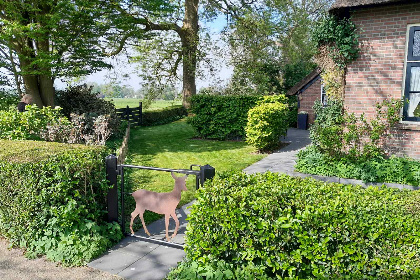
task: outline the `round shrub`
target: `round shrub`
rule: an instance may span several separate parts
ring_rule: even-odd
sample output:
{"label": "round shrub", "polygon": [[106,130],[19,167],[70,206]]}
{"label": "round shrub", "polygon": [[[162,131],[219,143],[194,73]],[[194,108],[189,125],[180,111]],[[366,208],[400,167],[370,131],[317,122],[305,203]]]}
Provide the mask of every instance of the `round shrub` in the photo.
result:
{"label": "round shrub", "polygon": [[280,136],[284,136],[287,134],[288,122],[287,115],[288,117],[288,105],[278,102],[272,103],[262,103],[249,110],[248,115],[248,122],[246,128],[246,141],[261,151],[273,149],[278,146]]}
{"label": "round shrub", "polygon": [[65,90],[57,91],[57,102],[62,108],[62,113],[70,119],[71,114],[81,115],[85,114],[85,117],[95,118],[101,115],[107,116],[109,120],[109,128],[113,134],[118,131],[120,124],[120,119],[117,114],[113,103],[97,97],[97,94],[92,92],[92,88],[83,83],[83,85],[73,86]]}
{"label": "round shrub", "polygon": [[[232,273],[236,268],[253,266],[259,270],[263,269],[264,275],[277,279],[417,279],[420,275],[420,212],[419,200],[420,192],[387,188],[371,187],[367,189],[357,186],[321,182],[310,178],[302,179],[268,172],[264,174],[248,175],[242,173],[220,176],[198,190],[197,201],[191,208],[186,238],[186,263],[194,263],[199,269],[222,261],[233,266]],[[219,279],[231,279],[227,277]]]}

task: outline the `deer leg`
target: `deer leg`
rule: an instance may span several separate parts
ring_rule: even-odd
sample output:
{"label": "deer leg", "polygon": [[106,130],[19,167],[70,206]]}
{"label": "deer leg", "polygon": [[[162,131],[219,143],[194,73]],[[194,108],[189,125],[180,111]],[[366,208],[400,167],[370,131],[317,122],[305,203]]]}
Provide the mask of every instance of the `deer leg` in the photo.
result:
{"label": "deer leg", "polygon": [[136,208],[131,214],[130,229],[131,232],[134,236],[134,232],[132,226],[133,226],[133,222],[136,216],[140,214],[140,212],[138,208],[136,206]]}
{"label": "deer leg", "polygon": [[172,240],[175,237],[179,228],[179,221],[175,212],[175,209],[171,214],[172,218],[175,220],[176,226],[173,234],[171,238]]}
{"label": "deer leg", "polygon": [[147,229],[147,228],[144,221],[143,215],[145,210],[143,209],[141,209],[139,214],[143,227],[143,228],[145,232],[148,236],[152,236],[151,235]]}
{"label": "deer leg", "polygon": [[165,222],[166,234],[166,238],[168,242],[170,241],[169,234],[168,235],[168,230],[169,222],[170,214],[165,214]]}

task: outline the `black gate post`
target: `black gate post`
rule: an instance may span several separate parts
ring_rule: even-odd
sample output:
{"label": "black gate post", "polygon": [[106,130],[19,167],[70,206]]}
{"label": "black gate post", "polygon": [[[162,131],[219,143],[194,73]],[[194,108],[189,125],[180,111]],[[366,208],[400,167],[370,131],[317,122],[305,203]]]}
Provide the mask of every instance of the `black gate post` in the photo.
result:
{"label": "black gate post", "polygon": [[142,124],[142,102],[139,102],[139,113],[138,122],[138,126],[141,126]]}
{"label": "black gate post", "polygon": [[110,155],[106,157],[106,169],[108,184],[113,187],[108,190],[107,199],[108,222],[118,222],[118,204],[117,181],[117,157],[114,155]]}

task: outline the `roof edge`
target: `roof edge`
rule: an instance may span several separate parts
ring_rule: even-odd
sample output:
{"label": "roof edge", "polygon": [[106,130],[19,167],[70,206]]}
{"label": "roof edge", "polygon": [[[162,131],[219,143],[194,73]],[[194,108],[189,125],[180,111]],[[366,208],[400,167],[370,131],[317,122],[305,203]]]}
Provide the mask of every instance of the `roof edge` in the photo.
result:
{"label": "roof edge", "polygon": [[317,67],[309,74],[294,86],[286,92],[286,95],[291,96],[291,95],[295,95],[303,88],[318,76],[320,75],[321,71],[321,69]]}

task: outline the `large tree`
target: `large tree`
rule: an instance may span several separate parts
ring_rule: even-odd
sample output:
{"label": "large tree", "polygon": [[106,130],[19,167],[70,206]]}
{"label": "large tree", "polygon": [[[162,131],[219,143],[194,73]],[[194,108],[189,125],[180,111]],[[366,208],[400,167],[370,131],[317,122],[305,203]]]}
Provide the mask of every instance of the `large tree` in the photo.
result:
{"label": "large tree", "polygon": [[225,37],[230,47],[230,63],[234,66],[233,83],[252,88],[258,92],[277,91],[287,90],[312,70],[315,65],[312,59],[316,49],[311,36],[313,28],[326,12],[332,1],[328,0],[262,0],[240,9],[236,9],[229,5],[219,5],[218,9],[231,16],[226,32]]}
{"label": "large tree", "polygon": [[[184,107],[189,107],[188,98],[196,93],[196,85],[197,51],[199,40],[199,31],[198,20],[199,0],[186,0],[183,2],[178,2],[169,0],[147,1],[129,1],[114,2],[113,13],[111,16],[116,23],[115,28],[109,37],[111,42],[120,42],[107,54],[112,55],[117,54],[132,43],[138,47],[157,38],[164,38],[175,37],[179,39],[180,45],[173,49],[170,45],[165,45],[165,52],[169,58],[173,59],[173,64],[171,67],[170,74],[175,75],[179,65],[182,65],[183,103]],[[164,73],[155,73],[156,80]],[[157,49],[159,44],[163,44],[162,40],[158,40]],[[114,18],[120,18],[122,21],[116,22]],[[145,59],[150,59],[150,57],[145,57]]]}
{"label": "large tree", "polygon": [[33,96],[34,102],[40,106],[54,106],[54,80],[58,77],[69,77],[85,75],[109,65],[103,61],[103,53],[99,47],[101,37],[108,28],[102,21],[98,20],[102,15],[102,7],[109,1],[91,0],[0,0],[0,49],[10,49],[12,54],[18,56],[18,75],[22,76],[25,91]]}

